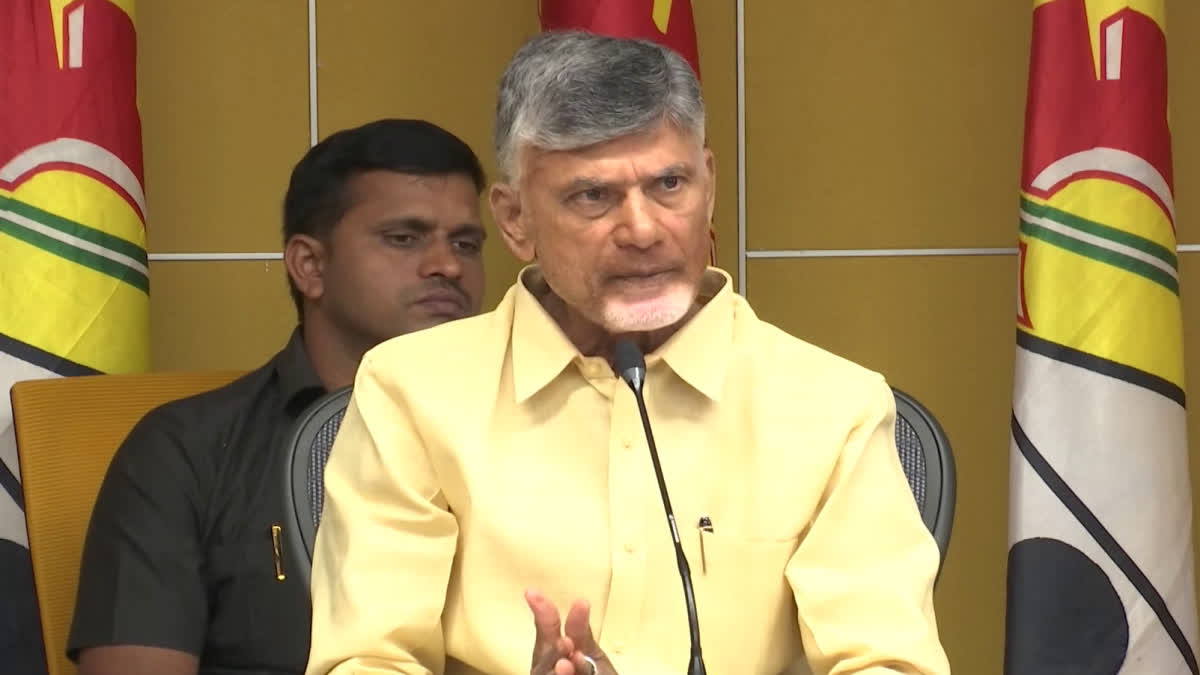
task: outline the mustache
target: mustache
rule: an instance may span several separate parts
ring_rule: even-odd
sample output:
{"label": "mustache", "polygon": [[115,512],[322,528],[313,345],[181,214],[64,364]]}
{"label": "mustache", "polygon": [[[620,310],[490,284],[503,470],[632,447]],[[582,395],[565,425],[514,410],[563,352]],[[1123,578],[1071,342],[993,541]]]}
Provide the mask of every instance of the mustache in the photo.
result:
{"label": "mustache", "polygon": [[414,290],[411,294],[413,298],[419,300],[428,296],[433,295],[447,293],[452,293],[461,301],[464,306],[470,306],[470,297],[459,282],[443,277],[437,277],[423,284]]}
{"label": "mustache", "polygon": [[666,263],[659,263],[655,264],[643,264],[627,265],[610,271],[609,276],[611,278],[624,279],[629,278],[648,277],[665,273],[675,272],[681,269],[681,265]]}

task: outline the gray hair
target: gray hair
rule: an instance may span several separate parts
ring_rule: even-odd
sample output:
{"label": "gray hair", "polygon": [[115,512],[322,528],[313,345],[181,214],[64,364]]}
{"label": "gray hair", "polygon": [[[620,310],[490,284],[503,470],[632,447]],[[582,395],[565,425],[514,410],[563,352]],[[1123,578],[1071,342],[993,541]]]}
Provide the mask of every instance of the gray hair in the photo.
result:
{"label": "gray hair", "polygon": [[690,65],[673,50],[646,40],[618,39],[575,31],[547,31],[529,40],[515,55],[501,78],[496,114],[495,149],[500,170],[506,180],[518,180],[520,150],[529,145],[548,151],[571,150],[649,130],[664,121],[704,141],[705,111],[699,82]]}

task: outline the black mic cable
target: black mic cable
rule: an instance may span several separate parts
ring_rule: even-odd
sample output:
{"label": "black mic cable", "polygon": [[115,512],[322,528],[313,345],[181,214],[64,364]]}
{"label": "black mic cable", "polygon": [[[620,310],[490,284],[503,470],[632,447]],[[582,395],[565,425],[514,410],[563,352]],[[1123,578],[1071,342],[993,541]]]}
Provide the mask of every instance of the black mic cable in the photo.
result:
{"label": "black mic cable", "polygon": [[687,675],[706,675],[701,649],[699,625],[690,568],[683,550],[660,463],[642,391],[646,373],[645,359],[641,351],[630,339],[620,339],[615,346],[615,365],[620,375],[634,393],[640,414],[676,554],[679,571],[683,584],[691,641],[691,652]]}

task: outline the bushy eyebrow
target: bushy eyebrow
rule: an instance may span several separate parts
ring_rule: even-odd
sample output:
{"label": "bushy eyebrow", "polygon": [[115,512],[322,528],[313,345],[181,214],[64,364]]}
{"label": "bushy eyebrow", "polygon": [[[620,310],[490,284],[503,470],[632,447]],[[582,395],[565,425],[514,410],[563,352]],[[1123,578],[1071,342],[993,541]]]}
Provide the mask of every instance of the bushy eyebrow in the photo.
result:
{"label": "bushy eyebrow", "polygon": [[[597,177],[584,175],[573,179],[562,189],[566,192],[573,193],[592,189],[603,188],[620,187],[624,185],[622,182],[606,181]],[[694,174],[694,169],[689,163],[680,162],[668,166],[658,171],[652,176],[652,180],[659,180],[666,177],[679,175],[690,176]]]}

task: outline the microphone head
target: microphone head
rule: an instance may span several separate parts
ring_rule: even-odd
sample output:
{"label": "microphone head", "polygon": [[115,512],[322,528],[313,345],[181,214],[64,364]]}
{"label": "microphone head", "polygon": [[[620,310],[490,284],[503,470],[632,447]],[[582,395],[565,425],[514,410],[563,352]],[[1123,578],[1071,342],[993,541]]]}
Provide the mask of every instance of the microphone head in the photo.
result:
{"label": "microphone head", "polygon": [[633,341],[626,338],[621,338],[616,343],[614,349],[614,361],[620,377],[636,392],[640,393],[645,378],[646,368],[644,357],[640,349]]}

